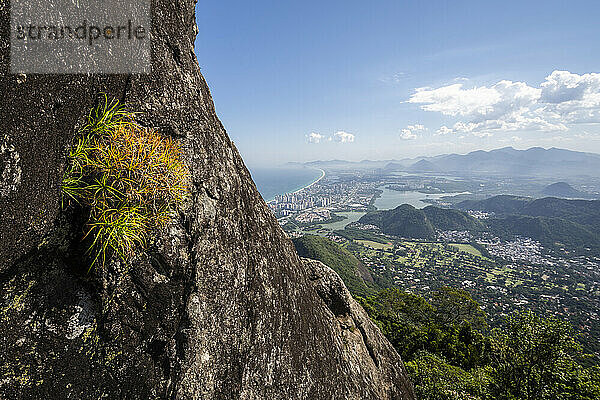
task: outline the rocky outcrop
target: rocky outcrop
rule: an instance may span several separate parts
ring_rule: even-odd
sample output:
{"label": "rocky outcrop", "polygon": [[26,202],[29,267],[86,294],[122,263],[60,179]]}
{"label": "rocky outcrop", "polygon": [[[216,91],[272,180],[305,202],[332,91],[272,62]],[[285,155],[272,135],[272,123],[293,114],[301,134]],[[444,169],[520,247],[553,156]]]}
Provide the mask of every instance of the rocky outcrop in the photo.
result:
{"label": "rocky outcrop", "polygon": [[339,323],[334,325],[339,333],[335,336],[341,339],[343,352],[348,362],[355,370],[359,371],[366,387],[372,388],[373,393],[365,392],[361,398],[396,399],[405,398],[407,394],[412,392],[412,387],[405,377],[406,373],[402,360],[391,344],[370,319],[367,313],[353,298],[338,274],[320,261],[303,258],[302,261],[308,270],[308,276],[319,296],[325,303]]}
{"label": "rocky outcrop", "polygon": [[[153,34],[153,73],[149,75],[111,76],[52,75],[8,75],[8,0],[0,0],[0,57],[2,105],[0,109],[0,305],[0,399],[100,399],[413,399],[413,394],[396,353],[348,295],[341,281],[330,271],[310,263],[306,267],[260,197],[238,153],[217,118],[208,88],[201,74],[192,48],[196,32],[193,1],[154,2],[154,18],[163,21]],[[96,104],[102,91],[123,101],[140,114],[139,121],[181,141],[193,176],[192,202],[174,223],[157,233],[147,249],[127,266],[114,262],[88,273],[81,239],[85,218],[75,210],[61,211],[59,186],[65,166],[65,155],[85,115]]]}

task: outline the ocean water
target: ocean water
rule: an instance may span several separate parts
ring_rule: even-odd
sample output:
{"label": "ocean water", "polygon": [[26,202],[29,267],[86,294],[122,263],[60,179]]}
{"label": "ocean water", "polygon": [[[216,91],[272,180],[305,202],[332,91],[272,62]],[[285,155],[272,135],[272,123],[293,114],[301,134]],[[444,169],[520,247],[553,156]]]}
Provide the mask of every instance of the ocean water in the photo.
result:
{"label": "ocean water", "polygon": [[309,185],[318,179],[322,174],[320,170],[306,167],[292,167],[270,168],[255,168],[249,167],[253,179],[257,187],[263,198],[267,201],[273,200],[275,196],[295,191]]}

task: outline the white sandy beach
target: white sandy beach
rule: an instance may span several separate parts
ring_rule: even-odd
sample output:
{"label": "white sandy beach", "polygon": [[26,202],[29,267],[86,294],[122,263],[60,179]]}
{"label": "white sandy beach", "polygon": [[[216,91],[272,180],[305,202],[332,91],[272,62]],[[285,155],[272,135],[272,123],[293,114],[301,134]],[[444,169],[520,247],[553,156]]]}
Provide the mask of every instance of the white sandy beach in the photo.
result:
{"label": "white sandy beach", "polygon": [[321,172],[322,173],[320,177],[306,186],[295,191],[290,193],[294,194],[298,193],[306,189],[307,189],[316,184],[325,177],[325,171],[321,169],[319,169]]}

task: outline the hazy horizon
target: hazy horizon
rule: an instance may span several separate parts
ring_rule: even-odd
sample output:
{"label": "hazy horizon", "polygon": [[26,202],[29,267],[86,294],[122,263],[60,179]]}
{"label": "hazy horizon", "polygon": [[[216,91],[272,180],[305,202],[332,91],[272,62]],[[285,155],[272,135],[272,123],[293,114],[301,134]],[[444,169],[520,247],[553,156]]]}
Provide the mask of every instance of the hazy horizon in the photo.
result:
{"label": "hazy horizon", "polygon": [[288,161],[277,164],[268,162],[264,164],[256,163],[246,163],[251,168],[284,168],[294,164],[298,164],[303,165],[315,162],[324,162],[337,161],[353,163],[368,162],[381,162],[392,161],[413,160],[421,158],[428,158],[439,157],[452,154],[465,155],[478,151],[483,151],[487,152],[509,148],[519,151],[524,151],[536,148],[543,148],[545,151],[553,148],[560,150],[564,150],[590,154],[596,154],[600,156],[600,153],[587,151],[575,150],[553,146],[542,147],[544,146],[535,146],[523,148],[519,148],[515,146],[506,146],[489,149],[478,149],[461,152],[450,152],[427,155],[422,155],[411,157],[399,157],[384,159],[377,159],[371,158],[348,160],[350,159],[331,158],[315,159],[304,161]]}

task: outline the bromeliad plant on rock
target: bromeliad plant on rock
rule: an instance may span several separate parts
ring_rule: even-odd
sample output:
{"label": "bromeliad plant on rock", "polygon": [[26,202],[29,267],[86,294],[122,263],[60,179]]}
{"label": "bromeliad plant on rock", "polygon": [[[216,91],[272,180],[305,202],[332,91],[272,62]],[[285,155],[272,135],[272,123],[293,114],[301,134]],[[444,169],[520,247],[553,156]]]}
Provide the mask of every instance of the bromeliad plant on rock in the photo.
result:
{"label": "bromeliad plant on rock", "polygon": [[62,183],[63,202],[80,204],[89,211],[85,237],[92,241],[89,250],[93,259],[90,269],[99,261],[104,265],[108,257],[115,255],[125,261],[132,255],[136,248],[143,248],[151,231],[168,223],[189,196],[190,173],[184,162],[179,144],[170,138],[162,137],[156,130],[138,125],[135,121],[135,113],[127,112],[117,100],[110,101],[105,97],[104,103],[91,111],[77,141],[70,151],[69,164]]}

